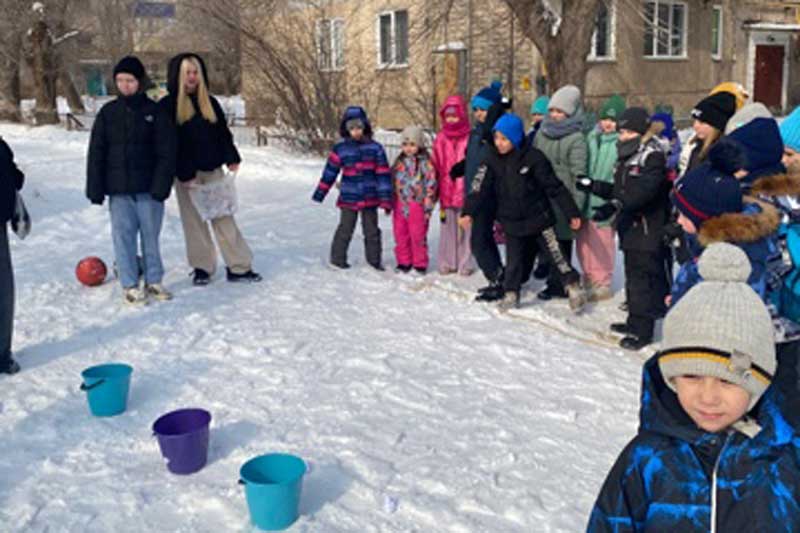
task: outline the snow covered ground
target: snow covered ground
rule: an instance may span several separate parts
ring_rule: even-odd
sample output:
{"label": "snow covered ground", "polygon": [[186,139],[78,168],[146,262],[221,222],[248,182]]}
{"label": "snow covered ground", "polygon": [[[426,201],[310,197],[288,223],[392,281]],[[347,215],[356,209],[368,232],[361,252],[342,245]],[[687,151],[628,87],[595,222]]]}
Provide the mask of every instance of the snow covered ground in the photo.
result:
{"label": "snow covered ground", "polygon": [[[139,309],[124,308],[116,282],[89,290],[76,283],[73,270],[78,258],[97,254],[112,264],[107,209],[89,205],[83,194],[87,133],[1,125],[0,134],[9,142],[28,177],[24,195],[34,218],[33,234],[23,243],[11,236],[18,300],[14,349],[24,372],[0,381],[0,530],[34,532],[195,532],[252,531],[237,473],[241,464],[257,454],[286,451],[304,457],[312,468],[304,483],[300,517],[291,532],[576,532],[584,529],[592,503],[612,461],[636,429],[640,367],[645,354],[629,354],[579,339],[580,327],[607,323],[618,312],[611,302],[570,323],[565,303],[534,304],[517,318],[500,315],[491,307],[473,303],[458,292],[479,283],[478,275],[465,281],[429,277],[424,282],[366,268],[359,234],[351,245],[351,271],[333,271],[325,261],[338,214],[331,196],[322,207],[309,201],[323,161],[265,148],[244,147],[239,181],[242,209],[237,218],[256,255],[255,266],[266,278],[259,286],[231,285],[218,276],[209,288],[193,288],[187,275],[182,232],[174,198],[170,198],[162,239],[168,286],[175,291],[176,300]],[[179,477],[167,473],[150,429],[155,418],[171,409],[193,406],[207,408],[213,415],[209,465],[195,476]],[[135,367],[128,412],[110,420],[90,417],[79,383],[82,368],[114,360]],[[393,265],[390,219],[381,216],[386,264]],[[438,224],[430,232],[432,250],[438,243]]]}

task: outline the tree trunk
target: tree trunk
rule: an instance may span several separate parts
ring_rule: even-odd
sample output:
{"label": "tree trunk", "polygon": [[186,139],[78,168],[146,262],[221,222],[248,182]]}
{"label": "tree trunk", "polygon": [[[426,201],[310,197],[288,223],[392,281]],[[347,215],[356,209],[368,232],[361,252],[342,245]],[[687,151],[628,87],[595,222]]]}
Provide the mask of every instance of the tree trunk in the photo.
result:
{"label": "tree trunk", "polygon": [[34,110],[34,116],[37,125],[46,124],[57,124],[59,120],[56,104],[56,93],[55,88],[57,76],[57,71],[54,58],[54,52],[47,25],[44,21],[37,21],[29,34],[30,45],[30,52],[27,59],[32,75],[34,84],[34,93],[36,100],[36,106]]}
{"label": "tree trunk", "polygon": [[71,75],[66,70],[62,70],[59,74],[59,85],[66,97],[72,113],[85,113],[85,108],[82,99],[75,85]]}
{"label": "tree trunk", "polygon": [[16,61],[12,58],[0,54],[0,121],[21,122],[20,103],[20,82],[18,57]]}

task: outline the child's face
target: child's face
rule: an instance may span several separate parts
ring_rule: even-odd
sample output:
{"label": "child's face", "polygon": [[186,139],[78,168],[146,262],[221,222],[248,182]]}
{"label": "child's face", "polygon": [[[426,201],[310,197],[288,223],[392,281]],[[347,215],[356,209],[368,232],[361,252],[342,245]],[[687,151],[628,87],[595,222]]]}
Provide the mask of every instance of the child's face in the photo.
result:
{"label": "child's face", "polygon": [[784,153],[782,159],[783,164],[785,165],[788,171],[794,173],[800,171],[800,153],[789,147],[784,147]]}
{"label": "child's face", "polygon": [[607,134],[612,133],[616,131],[617,125],[615,121],[611,119],[601,119],[599,122],[600,132]]}
{"label": "child's face", "polygon": [[364,131],[362,127],[355,126],[350,128],[349,127],[348,131],[352,139],[357,141],[361,139],[363,137]]}
{"label": "child's face", "polygon": [[679,213],[677,220],[677,222],[681,227],[687,234],[697,234],[697,229],[695,225],[692,220],[687,217],[682,213]]}
{"label": "child's face", "polygon": [[137,93],[139,88],[139,80],[134,76],[127,73],[118,73],[115,78],[116,85],[119,92],[122,96],[131,96]]}
{"label": "child's face", "polygon": [[460,122],[460,118],[457,115],[453,114],[447,114],[445,117],[445,122],[449,124],[455,124],[459,122]]}
{"label": "child's face", "polygon": [[496,148],[501,155],[505,155],[511,152],[514,148],[513,143],[509,140],[500,132],[496,131],[494,134],[494,143]]}
{"label": "child's face", "polygon": [[567,114],[562,110],[555,108],[549,109],[549,116],[553,121],[558,122],[565,120],[567,118]]}
{"label": "child's face", "polygon": [[480,123],[484,123],[486,120],[488,113],[488,111],[483,109],[477,108],[473,108],[473,115],[476,120]]}
{"label": "child's face", "polygon": [[419,150],[419,148],[417,144],[411,141],[404,141],[402,144],[402,149],[403,153],[407,156],[413,156],[417,154]]}
{"label": "child's face", "polygon": [[715,377],[686,375],[674,378],[673,382],[675,386],[680,404],[684,410],[699,427],[708,432],[716,433],[729,427],[740,419],[746,414],[750,401],[750,393],[740,386]]}
{"label": "child's face", "polygon": [[624,129],[624,128],[619,130],[619,141],[626,142],[634,139],[641,135],[637,132],[632,130]]}
{"label": "child's face", "polygon": [[714,127],[709,124],[699,120],[695,119],[693,122],[693,129],[697,136],[700,140],[704,140],[708,138],[712,135],[714,131]]}
{"label": "child's face", "polygon": [[540,113],[534,113],[532,114],[531,115],[531,120],[533,125],[535,125],[542,121],[544,117],[544,115]]}

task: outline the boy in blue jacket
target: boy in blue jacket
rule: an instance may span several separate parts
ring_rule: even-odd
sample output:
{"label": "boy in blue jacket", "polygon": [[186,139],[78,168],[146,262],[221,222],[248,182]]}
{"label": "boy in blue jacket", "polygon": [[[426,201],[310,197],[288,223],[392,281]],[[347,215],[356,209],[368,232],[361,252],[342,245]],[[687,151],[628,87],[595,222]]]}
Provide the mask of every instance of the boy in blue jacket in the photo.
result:
{"label": "boy in blue jacket", "polygon": [[776,363],[772,324],[768,309],[747,283],[751,264],[741,248],[725,243],[709,245],[698,263],[702,278],[666,316],[662,350],[644,365],[639,432],[620,455],[605,482],[589,520],[588,532],[726,532],[792,532],[800,529],[800,441],[797,407],[785,390],[772,385]]}

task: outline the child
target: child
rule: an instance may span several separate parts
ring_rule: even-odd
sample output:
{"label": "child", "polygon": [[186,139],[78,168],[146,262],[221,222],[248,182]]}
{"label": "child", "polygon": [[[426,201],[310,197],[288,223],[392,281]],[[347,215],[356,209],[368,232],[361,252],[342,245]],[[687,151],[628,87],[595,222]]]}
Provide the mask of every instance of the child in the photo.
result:
{"label": "child", "polygon": [[469,225],[471,214],[480,210],[483,203],[492,203],[497,205],[497,219],[503,224],[506,234],[507,267],[504,282],[504,297],[500,308],[507,309],[519,306],[521,285],[530,273],[537,250],[546,256],[567,292],[571,309],[579,313],[585,302],[585,297],[580,288],[579,276],[567,261],[558,244],[554,227],[556,220],[550,201],[555,202],[567,217],[573,230],[578,230],[581,224],[580,213],[570,193],[556,176],[548,160],[538,149],[526,147],[523,121],[515,115],[507,114],[500,118],[494,126],[494,146],[475,178],[464,209],[464,224]]}
{"label": "child", "polygon": [[678,174],[680,178],[689,171],[695,168],[704,161],[710,149],[721,137],[726,127],[728,121],[736,111],[736,97],[728,92],[718,92],[701,100],[692,111],[694,133],[683,148],[680,156]]}
{"label": "child", "polygon": [[473,273],[474,268],[470,246],[470,231],[461,230],[458,224],[458,219],[465,199],[464,176],[450,178],[450,171],[455,164],[464,159],[470,134],[470,127],[464,100],[460,95],[447,97],[440,111],[442,128],[434,140],[432,154],[432,163],[436,171],[441,214],[441,229],[438,256],[438,269],[440,274],[448,274],[456,272],[466,277]]}
{"label": "child", "polygon": [[667,252],[664,242],[664,228],[669,216],[669,183],[666,178],[666,158],[659,142],[655,138],[643,143],[642,138],[649,126],[649,116],[646,109],[635,107],[624,110],[618,121],[619,140],[617,147],[618,157],[613,185],[588,178],[578,180],[578,189],[595,194],[611,201],[595,209],[594,221],[613,220],[620,238],[620,246],[624,253],[626,298],[628,311],[627,322],[611,324],[612,331],[626,335],[620,342],[620,347],[637,351],[652,341],[655,320],[663,315],[665,308],[664,300],[669,290],[667,272]]}
{"label": "child", "polygon": [[700,271],[705,281],[695,286],[665,318],[662,350],[647,362],[643,371],[639,432],[618,458],[605,481],[589,520],[588,533],[632,531],[677,532],[792,532],[800,530],[800,507],[796,498],[800,487],[800,440],[796,410],[789,408],[789,399],[772,382],[776,366],[771,319],[764,305],[745,282],[749,274],[749,260],[739,248],[720,242],[709,247],[700,259]]}
{"label": "child", "polygon": [[[137,57],[129,56],[122,59],[114,68],[114,79],[120,96],[102,107],[92,128],[88,157],[86,195],[93,204],[101,205],[108,195],[115,257],[125,304],[145,305],[150,297],[161,301],[171,299],[173,295],[161,284],[164,272],[159,246],[159,239],[164,213],[164,202],[168,198],[175,173],[174,137],[169,118],[144,92],[145,69]],[[138,239],[141,244],[143,261],[144,287],[139,287]]]}
{"label": "child", "polygon": [[662,112],[652,114],[651,121],[651,125],[649,133],[661,141],[667,158],[667,168],[668,178],[670,182],[674,182],[677,178],[678,168],[681,151],[681,142],[679,137],[675,131],[673,118],[670,113]]}
{"label": "child", "polygon": [[330,263],[334,266],[343,269],[351,268],[347,261],[348,248],[360,212],[367,261],[375,270],[383,271],[381,234],[378,224],[377,207],[384,209],[387,215],[391,212],[392,188],[391,173],[383,146],[372,139],[372,129],[366,113],[362,107],[353,106],[346,109],[341,122],[340,131],[342,140],[333,146],[318,186],[313,194],[312,199],[320,204],[336,181],[341,170],[342,176],[340,194],[336,204],[340,209],[340,222],[333,239],[330,254]]}
{"label": "child", "polygon": [[[450,172],[452,178],[464,177],[465,193],[471,190],[473,179],[492,146],[492,129],[497,120],[505,113],[501,92],[502,84],[494,81],[490,86],[483,88],[472,98],[471,102],[475,123],[469,138],[464,160],[453,166]],[[490,284],[478,290],[477,301],[495,301],[503,298],[503,286],[504,270],[493,232],[495,217],[495,207],[487,202],[480,211],[473,212],[472,223],[468,225],[459,223],[463,230],[470,229],[470,247],[479,267]]]}
{"label": "child", "polygon": [[413,267],[417,273],[426,274],[428,266],[427,234],[429,218],[436,201],[436,182],[434,169],[424,144],[423,130],[417,126],[408,126],[402,133],[402,151],[392,167],[392,174],[394,189],[393,220],[393,231],[396,245],[395,250],[398,271],[406,273]]}
{"label": "child", "polygon": [[549,100],[549,96],[543,95],[536,98],[532,105],[530,110],[531,126],[527,136],[527,146],[533,146],[535,137],[541,126],[541,124],[548,112]]}
{"label": "child", "polygon": [[780,123],[780,131],[784,146],[783,164],[793,173],[800,173],[800,105],[788,116]]}
{"label": "child", "polygon": [[[609,221],[599,222],[591,220],[594,213],[594,209],[605,203],[603,199],[590,193],[586,193],[581,207],[582,216],[585,220],[577,234],[576,243],[576,251],[585,277],[584,286],[588,293],[589,301],[600,301],[609,299],[613,296],[611,286],[614,269],[616,250],[614,231]],[[588,161],[588,174],[594,180],[612,184],[614,179],[614,169],[617,159],[617,120],[625,108],[625,101],[618,95],[613,95],[602,104],[599,114],[600,118],[596,129],[588,135],[587,140],[589,154]]]}
{"label": "child", "polygon": [[[583,131],[584,116],[581,101],[581,91],[573,85],[567,85],[556,91],[550,99],[548,106],[548,115],[543,119],[541,127],[534,140],[534,146],[543,152],[550,162],[556,174],[572,195],[578,206],[583,204],[584,195],[576,190],[575,185],[578,178],[587,175],[587,146]],[[560,205],[554,207],[557,219],[556,232],[563,256],[571,264],[572,252],[572,241],[575,235],[570,226],[565,213],[560,212]],[[546,288],[537,295],[542,301],[568,296],[559,281],[559,273],[551,268]]]}
{"label": "child", "polygon": [[14,375],[20,371],[20,366],[12,357],[12,344],[14,313],[14,277],[8,238],[8,223],[14,218],[15,206],[17,191],[22,189],[25,177],[14,161],[14,155],[7,143],[0,137],[0,227],[0,273],[0,374]]}

